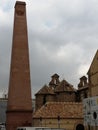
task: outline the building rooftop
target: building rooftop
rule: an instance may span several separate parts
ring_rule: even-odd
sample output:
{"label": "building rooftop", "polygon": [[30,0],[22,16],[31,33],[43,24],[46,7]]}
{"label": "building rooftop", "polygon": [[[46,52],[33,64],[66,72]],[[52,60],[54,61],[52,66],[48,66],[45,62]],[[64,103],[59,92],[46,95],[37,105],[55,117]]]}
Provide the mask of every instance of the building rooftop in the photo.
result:
{"label": "building rooftop", "polygon": [[60,118],[83,118],[83,107],[82,103],[68,102],[48,102],[44,105],[38,110],[34,113],[33,118],[41,118],[39,117],[46,118],[58,118],[56,117],[60,116]]}
{"label": "building rooftop", "polygon": [[55,92],[60,92],[71,91],[75,91],[75,88],[65,80],[62,80],[58,86],[56,87]]}
{"label": "building rooftop", "polygon": [[53,90],[46,85],[45,85],[34,95],[41,94],[47,94],[45,95],[50,94],[54,94]]}

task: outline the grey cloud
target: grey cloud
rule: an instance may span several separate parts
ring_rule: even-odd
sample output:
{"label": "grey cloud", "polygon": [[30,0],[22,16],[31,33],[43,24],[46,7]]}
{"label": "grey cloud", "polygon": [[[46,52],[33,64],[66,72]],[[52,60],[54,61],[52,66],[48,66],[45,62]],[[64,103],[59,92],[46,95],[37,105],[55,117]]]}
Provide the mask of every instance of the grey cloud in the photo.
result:
{"label": "grey cloud", "polygon": [[[87,73],[88,68],[95,53],[98,47],[98,35],[98,24],[97,26],[98,17],[97,12],[98,14],[98,7],[97,9],[98,2],[95,0],[96,1],[91,0],[87,1],[83,0],[56,0],[58,1],[53,0],[41,1],[41,3],[38,1],[33,0],[32,2],[28,0],[27,1],[27,15],[28,31],[28,35],[30,54],[31,79],[32,83],[32,92],[33,94],[39,90],[44,84],[48,84],[50,80],[52,74],[57,73],[60,75],[61,79],[64,78],[67,80],[76,87],[79,81],[80,76],[81,76]],[[14,0],[8,12],[4,12],[4,18],[2,15],[2,22],[0,26],[0,36],[2,36],[0,39],[0,67],[0,87],[2,90],[2,86],[6,87],[7,89],[8,85],[9,76],[10,58],[12,42],[13,14],[15,14],[11,12],[15,11],[12,9],[15,1]],[[7,15],[7,20],[5,20],[6,18]]]}

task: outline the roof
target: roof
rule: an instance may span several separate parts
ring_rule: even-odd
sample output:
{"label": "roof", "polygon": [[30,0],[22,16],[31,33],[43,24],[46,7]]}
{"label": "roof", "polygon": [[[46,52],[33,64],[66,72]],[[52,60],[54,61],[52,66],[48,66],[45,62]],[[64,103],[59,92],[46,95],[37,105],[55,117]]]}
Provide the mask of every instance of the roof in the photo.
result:
{"label": "roof", "polygon": [[85,76],[83,76],[79,79],[87,80],[87,77]]}
{"label": "roof", "polygon": [[59,75],[55,73],[55,74],[50,77],[55,77],[59,78]]}
{"label": "roof", "polygon": [[71,91],[75,91],[75,88],[65,80],[62,80],[60,84],[56,87],[55,92],[60,92]]}
{"label": "roof", "polygon": [[43,94],[54,94],[53,90],[49,87],[46,85],[45,85],[34,95]]}
{"label": "roof", "polygon": [[21,1],[16,1],[16,4],[22,5],[26,5],[26,3]]}
{"label": "roof", "polygon": [[46,104],[39,109],[34,113],[33,118],[41,118],[39,117],[46,118],[57,118],[59,115],[61,119],[62,118],[83,118],[83,107],[82,103],[70,102],[47,102]]}

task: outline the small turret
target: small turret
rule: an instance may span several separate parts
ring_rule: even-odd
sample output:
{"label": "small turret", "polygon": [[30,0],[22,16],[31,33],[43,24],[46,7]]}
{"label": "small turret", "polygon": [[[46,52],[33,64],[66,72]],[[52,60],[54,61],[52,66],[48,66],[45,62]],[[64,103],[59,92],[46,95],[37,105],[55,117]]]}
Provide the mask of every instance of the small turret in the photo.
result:
{"label": "small turret", "polygon": [[59,79],[59,75],[57,74],[53,74],[55,75],[51,76],[51,82],[50,80],[49,86],[53,89],[57,88],[55,87],[58,86],[60,82]]}
{"label": "small turret", "polygon": [[87,86],[87,77],[86,76],[82,76],[80,79],[80,83],[78,84],[78,88],[81,88]]}

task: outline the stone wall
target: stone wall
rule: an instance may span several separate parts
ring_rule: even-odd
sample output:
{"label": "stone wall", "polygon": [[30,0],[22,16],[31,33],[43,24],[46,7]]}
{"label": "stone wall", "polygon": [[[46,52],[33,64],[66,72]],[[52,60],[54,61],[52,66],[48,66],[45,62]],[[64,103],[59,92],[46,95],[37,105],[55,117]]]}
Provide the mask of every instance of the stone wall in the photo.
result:
{"label": "stone wall", "polygon": [[67,130],[76,130],[76,126],[79,124],[82,124],[83,126],[83,119],[76,119],[78,118],[74,119],[75,118],[71,119],[60,119],[58,122],[58,118],[51,119],[49,118],[50,119],[45,119],[45,118],[41,120],[38,118],[34,119],[33,120],[33,126],[36,127],[44,127],[59,128],[65,128]]}

